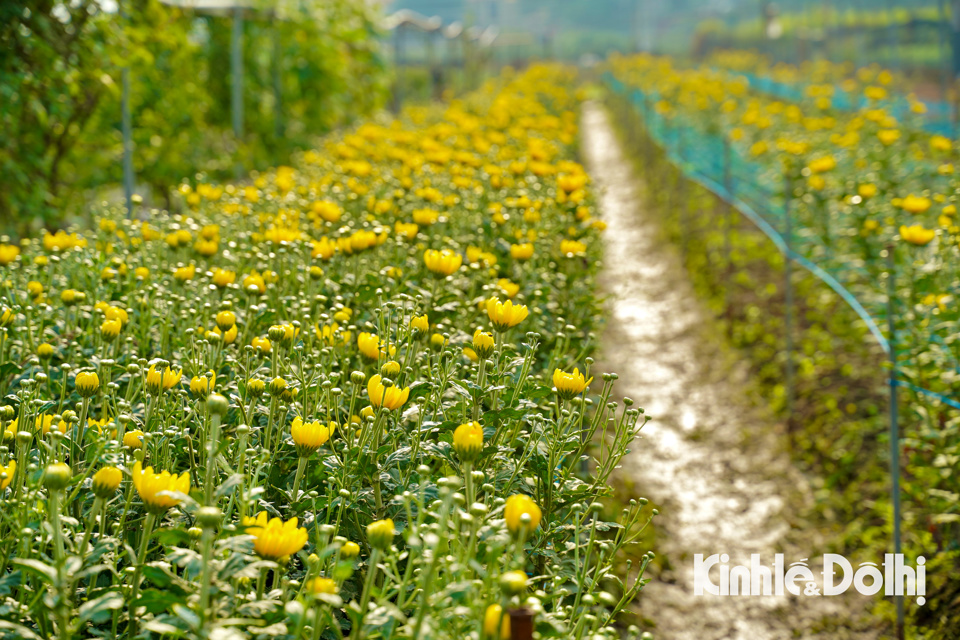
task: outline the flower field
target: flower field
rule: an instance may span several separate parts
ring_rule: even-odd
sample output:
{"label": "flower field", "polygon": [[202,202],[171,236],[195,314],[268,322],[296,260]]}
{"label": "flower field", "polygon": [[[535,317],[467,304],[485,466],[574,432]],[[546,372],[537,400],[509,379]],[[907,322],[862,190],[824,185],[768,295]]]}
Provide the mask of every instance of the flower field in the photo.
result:
{"label": "flower field", "polygon": [[[668,58],[641,56],[612,61],[611,76],[644,95],[631,106],[636,117],[645,112],[644,131],[657,130],[660,140],[715,141],[715,153],[706,158],[694,142],[686,150],[674,143],[671,151],[699,175],[711,176],[725,196],[753,208],[765,231],[715,199],[711,192],[665,168],[663,154],[643,160],[668,188],[655,196],[671,235],[684,247],[690,273],[725,321],[735,344],[751,348],[766,397],[782,409],[789,409],[784,377],[788,349],[783,251],[788,248],[803,263],[832,279],[831,287],[799,268],[793,280],[795,327],[792,363],[796,371],[793,411],[797,454],[825,479],[816,510],[836,525],[835,546],[860,551],[871,545],[889,552],[891,514],[887,390],[890,363],[880,346],[894,352],[899,402],[904,553],[932,560],[930,598],[925,607],[912,613],[934,636],[957,625],[951,602],[955,601],[960,493],[956,462],[960,441],[956,297],[960,248],[955,141],[924,130],[924,104],[898,91],[894,74],[875,68],[852,73],[838,65],[812,65],[802,70],[780,66],[771,72],[752,55],[738,53],[715,57],[708,67],[687,67]],[[774,97],[752,87],[741,71],[767,73],[797,89],[796,102]],[[769,236],[791,243],[785,247],[774,245]],[[847,304],[851,299],[861,308],[858,314]]]}
{"label": "flower field", "polygon": [[[14,638],[161,637],[220,638],[504,638],[521,637],[530,622],[542,638],[624,638],[613,622],[640,590],[643,569],[652,556],[635,545],[654,512],[641,500],[622,509],[605,506],[611,475],[646,420],[631,400],[612,401],[615,375],[591,368],[599,311],[594,292],[601,232],[589,179],[575,159],[578,127],[572,75],[561,68],[541,65],[443,107],[410,107],[395,121],[367,121],[277,168],[238,184],[183,182],[175,212],[157,211],[138,221],[106,208],[93,227],[6,241],[0,248],[3,282],[0,339],[0,386],[3,445],[0,449],[0,636]],[[938,260],[951,248],[944,241],[916,250]]]}

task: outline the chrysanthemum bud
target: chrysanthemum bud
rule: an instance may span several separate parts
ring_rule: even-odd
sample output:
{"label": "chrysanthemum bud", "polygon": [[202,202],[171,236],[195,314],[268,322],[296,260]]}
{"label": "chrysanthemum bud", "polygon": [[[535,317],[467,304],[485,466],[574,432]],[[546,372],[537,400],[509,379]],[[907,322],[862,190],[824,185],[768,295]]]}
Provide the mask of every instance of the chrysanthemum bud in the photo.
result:
{"label": "chrysanthemum bud", "polygon": [[225,416],[229,409],[229,401],[222,395],[214,393],[209,396],[206,403],[207,408],[212,414],[216,414],[220,416]]}
{"label": "chrysanthemum bud", "polygon": [[215,321],[217,326],[222,332],[226,332],[232,328],[236,323],[236,316],[232,311],[224,310],[216,314]]}
{"label": "chrysanthemum bud", "polygon": [[107,467],[101,469],[93,476],[92,481],[93,492],[96,497],[104,500],[112,497],[122,482],[122,472],[115,467]]}
{"label": "chrysanthemum bud", "polygon": [[96,394],[100,386],[100,381],[96,372],[78,372],[75,378],[75,388],[79,395],[84,398],[89,398]]}
{"label": "chrysanthemum bud", "polygon": [[272,396],[277,397],[285,391],[287,387],[287,382],[283,378],[278,376],[271,380],[269,386],[269,391]]}
{"label": "chrysanthemum bud", "polygon": [[247,385],[246,388],[249,395],[254,398],[259,398],[264,393],[265,387],[264,381],[259,379],[254,378],[247,381]]}
{"label": "chrysanthemum bud", "polygon": [[500,586],[505,595],[511,596],[518,595],[524,592],[527,588],[529,580],[526,574],[522,571],[510,571],[503,574],[500,579]]}
{"label": "chrysanthemum bud", "polygon": [[286,331],[283,326],[279,325],[272,325],[268,330],[268,336],[271,342],[278,343],[284,339]]}
{"label": "chrysanthemum bud", "polygon": [[220,523],[222,516],[222,512],[218,507],[212,506],[206,506],[199,509],[197,513],[197,522],[205,529],[215,529]]}
{"label": "chrysanthemum bud", "polygon": [[383,379],[386,379],[391,377],[395,377],[400,373],[401,367],[399,363],[391,360],[384,363],[381,367],[380,372]]}
{"label": "chrysanthemum bud", "polygon": [[454,432],[453,437],[453,448],[462,462],[466,463],[470,463],[476,460],[480,455],[483,449],[484,435],[482,426],[477,422],[471,422],[460,425]]}
{"label": "chrysanthemum bud", "polygon": [[372,547],[382,550],[388,550],[392,544],[395,533],[394,522],[390,519],[384,519],[372,523],[367,526],[367,533],[368,541]]}
{"label": "chrysanthemum bud", "polygon": [[52,491],[60,491],[66,488],[69,484],[72,477],[72,473],[70,467],[63,463],[54,463],[47,466],[44,472],[43,479],[43,483],[46,488]]}

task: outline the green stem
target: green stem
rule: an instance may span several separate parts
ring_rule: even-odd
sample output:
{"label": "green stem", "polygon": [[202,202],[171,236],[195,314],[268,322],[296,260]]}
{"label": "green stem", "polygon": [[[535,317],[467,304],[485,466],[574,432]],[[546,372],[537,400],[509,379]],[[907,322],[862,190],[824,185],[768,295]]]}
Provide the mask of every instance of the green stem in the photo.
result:
{"label": "green stem", "polygon": [[298,501],[299,497],[299,489],[304,473],[307,461],[307,457],[300,457],[293,487],[291,509]]}
{"label": "green stem", "polygon": [[369,603],[372,587],[377,571],[381,552],[378,548],[374,548],[371,552],[367,575],[364,583],[359,610],[359,617],[353,628],[351,635],[351,640],[358,640],[363,638],[363,625],[367,607]]}
{"label": "green stem", "polygon": [[145,562],[146,556],[156,517],[155,514],[148,512],[145,519],[142,539],[133,578],[130,605],[127,637],[132,639],[137,633],[138,622],[137,611],[137,602],[143,566]]}

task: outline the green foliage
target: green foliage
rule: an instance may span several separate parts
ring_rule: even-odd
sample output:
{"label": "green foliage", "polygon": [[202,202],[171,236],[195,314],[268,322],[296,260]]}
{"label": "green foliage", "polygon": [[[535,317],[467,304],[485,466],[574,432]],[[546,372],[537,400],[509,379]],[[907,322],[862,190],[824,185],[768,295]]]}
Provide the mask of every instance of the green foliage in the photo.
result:
{"label": "green foliage", "polygon": [[[889,551],[892,537],[889,462],[887,364],[885,355],[861,319],[834,291],[807,271],[793,267],[796,384],[789,438],[793,458],[814,476],[815,502],[807,518],[829,531],[828,550],[868,560]],[[659,213],[665,238],[682,249],[684,262],[698,292],[717,316],[718,326],[751,363],[759,401],[782,413],[785,407],[785,339],[784,258],[777,248],[758,228],[702,187],[685,179],[645,137],[637,141],[644,151],[641,157],[649,183],[663,186],[651,192],[650,205]],[[957,450],[955,413],[929,398],[901,390],[903,547],[907,556],[927,556],[927,604],[909,609],[921,638],[939,638],[956,627],[957,568],[960,558],[956,532],[958,495],[949,489],[956,486]],[[889,601],[881,601],[875,610],[890,621],[894,613]],[[638,116],[623,103],[617,102],[625,122]],[[904,322],[922,329],[922,318],[909,317]],[[638,122],[629,131],[640,131]]]}
{"label": "green foliage", "polygon": [[245,135],[238,142],[231,129],[230,101],[231,79],[229,58],[232,23],[230,17],[205,15],[161,4],[158,0],[134,0],[123,3],[128,18],[105,12],[96,0],[61,4],[46,0],[34,0],[0,6],[0,125],[5,133],[0,144],[0,227],[21,233],[40,226],[56,226],[82,212],[88,191],[121,181],[121,69],[130,66],[135,171],[140,185],[163,199],[182,176],[202,172],[221,179],[231,173],[237,161],[251,167],[280,163],[294,150],[309,147],[312,137],[348,122],[382,104],[386,86],[373,12],[366,4],[342,0],[318,0],[298,4],[296,10],[270,5],[272,11],[249,12],[244,22]]}

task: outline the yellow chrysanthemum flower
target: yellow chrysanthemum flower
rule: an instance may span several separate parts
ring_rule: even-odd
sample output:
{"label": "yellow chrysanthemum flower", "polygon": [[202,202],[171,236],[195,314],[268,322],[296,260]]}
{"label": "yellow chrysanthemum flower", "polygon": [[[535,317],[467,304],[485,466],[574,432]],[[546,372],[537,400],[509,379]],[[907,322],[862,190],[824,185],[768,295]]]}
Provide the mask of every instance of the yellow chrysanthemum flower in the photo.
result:
{"label": "yellow chrysanthemum flower", "polygon": [[188,471],[178,476],[167,471],[155,474],[152,465],[143,470],[141,461],[137,461],[132,471],[133,484],[148,510],[156,514],[162,513],[181,502],[182,499],[171,494],[176,493],[188,494],[190,489],[190,475]]}
{"label": "yellow chrysanthemum flower", "polygon": [[305,546],[308,539],[307,529],[298,527],[298,519],[295,517],[285,522],[278,518],[269,519],[266,511],[258,514],[256,518],[245,518],[243,523],[247,528],[246,532],[254,537],[254,548],[257,554],[266,559],[275,560],[297,553]]}
{"label": "yellow chrysanthemum flower", "polygon": [[407,401],[410,391],[409,387],[401,389],[395,386],[386,387],[381,381],[381,376],[378,374],[371,377],[368,382],[368,393],[371,404],[376,407],[383,407],[389,410],[394,410],[403,406]]}

